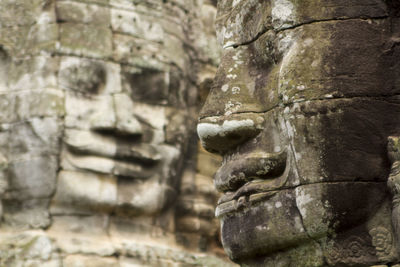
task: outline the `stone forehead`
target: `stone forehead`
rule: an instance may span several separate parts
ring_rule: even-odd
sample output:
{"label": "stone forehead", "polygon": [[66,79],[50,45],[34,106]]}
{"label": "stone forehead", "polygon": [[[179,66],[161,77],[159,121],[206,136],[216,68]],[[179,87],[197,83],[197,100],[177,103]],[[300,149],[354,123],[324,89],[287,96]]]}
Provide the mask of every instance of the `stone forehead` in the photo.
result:
{"label": "stone forehead", "polygon": [[385,1],[363,0],[340,1],[330,0],[314,0],[305,2],[293,0],[272,0],[268,1],[256,0],[243,1],[239,0],[218,1],[218,13],[216,25],[218,36],[221,43],[226,46],[244,43],[250,41],[260,34],[271,29],[279,31],[299,25],[316,21],[334,20],[338,18],[342,19],[361,18],[374,18],[387,16],[389,12]]}
{"label": "stone forehead", "polygon": [[[400,66],[393,54],[399,52],[389,44],[398,39],[399,25],[398,20],[384,17],[371,19],[349,18],[318,21],[302,24],[283,30],[270,29],[257,35],[252,39],[243,43],[237,40],[225,46],[220,66],[215,78],[212,90],[206,104],[201,113],[201,117],[227,115],[227,113],[258,112],[265,112],[280,105],[292,105],[297,102],[302,102],[342,98],[394,96],[400,92],[398,74]],[[227,37],[226,42],[230,42],[239,35],[222,35]],[[238,24],[240,29],[248,30]]]}

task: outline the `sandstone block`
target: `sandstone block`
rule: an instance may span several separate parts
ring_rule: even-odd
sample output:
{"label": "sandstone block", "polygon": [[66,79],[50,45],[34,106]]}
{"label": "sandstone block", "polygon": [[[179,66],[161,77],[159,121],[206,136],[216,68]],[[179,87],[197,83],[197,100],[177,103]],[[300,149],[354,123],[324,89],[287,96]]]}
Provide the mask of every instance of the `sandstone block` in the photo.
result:
{"label": "sandstone block", "polygon": [[106,211],[115,206],[117,198],[117,189],[116,178],[99,174],[81,172],[61,171],[58,175],[58,180],[56,193],[53,199],[51,209],[53,213],[60,214],[79,211],[88,212],[96,210],[101,211]]}
{"label": "sandstone block", "polygon": [[110,10],[106,7],[94,4],[89,4],[76,2],[64,1],[60,2],[60,1],[56,3],[56,12],[58,21],[76,23],[93,24],[91,25],[106,26],[104,27],[110,26]]}
{"label": "sandstone block", "polygon": [[111,256],[115,253],[115,249],[106,231],[108,217],[99,214],[96,216],[88,216],[88,214],[81,216],[75,214],[72,216],[62,216],[54,215],[52,216],[53,222],[47,233],[52,238],[56,241],[56,245],[60,250],[62,252],[68,255],[72,254],[79,255],[79,254],[105,257]]}
{"label": "sandstone block", "polygon": [[[165,68],[165,57],[162,52],[160,52],[163,48],[162,44],[150,42],[150,43],[142,39],[135,37],[114,33],[113,36],[113,48],[114,46],[113,57],[114,59],[119,62],[128,64],[135,67],[139,68],[160,70]],[[136,72],[140,73],[141,71],[136,68]]]}
{"label": "sandstone block", "polygon": [[17,199],[21,200],[35,198],[44,198],[49,197],[54,193],[56,180],[56,175],[58,167],[58,161],[56,157],[48,155],[49,156],[38,156],[17,161],[10,162],[8,171],[9,179],[9,189],[6,194],[7,198],[12,199]]}
{"label": "sandstone block", "polygon": [[92,256],[82,255],[69,255],[63,259],[63,262],[64,266],[75,267],[112,267],[119,266],[118,261],[116,258],[112,257],[109,258],[105,257]]}
{"label": "sandstone block", "polygon": [[3,238],[0,242],[0,264],[7,266],[28,266],[37,267],[41,266],[48,267],[60,267],[62,266],[60,257],[56,251],[56,248],[52,240],[42,232],[36,231],[27,231],[18,233],[14,232],[7,233],[6,231],[2,233]]}
{"label": "sandstone block", "polygon": [[8,171],[9,179],[9,188],[6,194],[7,198],[12,199],[21,199],[19,200],[34,198],[42,198],[49,197],[54,193],[56,178],[56,174],[58,167],[58,162],[56,157],[52,156],[44,156],[40,157],[35,157],[21,161],[10,162]]}
{"label": "sandstone block", "polygon": [[31,26],[23,26],[0,28],[0,41],[8,52],[17,58],[23,58],[27,55],[37,55],[42,52],[54,52],[56,47],[58,36],[58,28],[57,24],[35,24]]}
{"label": "sandstone block", "polygon": [[57,70],[59,63],[58,57],[52,57],[45,55],[39,55],[37,56],[29,57],[22,59],[16,59],[12,61],[9,65],[9,69],[7,77],[8,84],[9,88],[8,90],[13,90],[17,91],[24,90],[34,90],[57,89],[58,86],[57,81]]}
{"label": "sandstone block", "polygon": [[157,19],[153,17],[148,17],[142,14],[131,11],[127,11],[116,9],[111,9],[111,21],[112,31],[120,33],[127,34],[147,40],[151,41],[160,42],[164,39],[164,35],[163,29],[160,23],[158,23]]}
{"label": "sandstone block", "polygon": [[9,130],[10,135],[13,136],[8,144],[9,150],[8,156],[10,161],[30,160],[32,158],[43,156],[43,157],[50,156],[58,157],[60,146],[59,144],[61,135],[62,127],[60,119],[51,117],[46,118],[33,118],[28,121],[21,123],[17,123],[11,126]]}
{"label": "sandstone block", "polygon": [[0,114],[0,123],[11,123],[17,121],[17,115],[15,111],[16,107],[16,95],[14,94],[6,93],[2,92],[1,94],[0,92],[0,108],[2,112]]}
{"label": "sandstone block", "polygon": [[[2,199],[3,207],[3,216],[4,226],[8,227],[21,229],[40,228],[45,229],[50,225],[51,221],[48,210],[49,200],[48,198],[33,199],[21,200],[16,200],[15,197],[10,199]],[[4,196],[7,198],[7,195]]]}
{"label": "sandstone block", "polygon": [[83,56],[97,58],[109,58],[112,54],[112,35],[111,30],[107,27],[103,27],[91,25],[71,23],[64,23],[60,25],[60,47],[59,51],[64,53],[71,54],[78,56]]}
{"label": "sandstone block", "polygon": [[26,120],[35,117],[60,117],[65,114],[64,103],[64,93],[59,90],[42,90],[38,91],[25,91],[19,92],[16,96],[16,111],[18,118],[22,120]]}
{"label": "sandstone block", "polygon": [[0,24],[0,28],[15,26],[24,26],[36,24],[51,23],[55,23],[54,2],[50,2],[43,0],[25,0],[21,1],[11,0],[5,0],[0,2],[0,17],[2,18]]}

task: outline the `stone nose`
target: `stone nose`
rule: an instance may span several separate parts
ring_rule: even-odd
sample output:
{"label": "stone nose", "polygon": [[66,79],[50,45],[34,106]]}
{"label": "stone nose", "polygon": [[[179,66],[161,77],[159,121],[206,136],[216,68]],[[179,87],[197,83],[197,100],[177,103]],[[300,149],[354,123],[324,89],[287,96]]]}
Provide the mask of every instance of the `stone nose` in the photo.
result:
{"label": "stone nose", "polygon": [[219,116],[228,116],[243,113],[261,113],[271,109],[276,106],[279,100],[276,88],[276,83],[267,80],[272,77],[269,72],[271,66],[266,63],[258,62],[260,61],[251,49],[242,46],[235,49],[225,49],[210,91],[199,115],[200,118]]}
{"label": "stone nose", "polygon": [[136,117],[134,110],[134,104],[129,96],[125,94],[113,94],[113,103],[112,108],[108,110],[104,110],[98,113],[99,118],[93,117],[90,122],[92,130],[101,131],[117,132],[118,134],[127,135],[133,135],[138,136],[142,135],[143,131],[141,124]]}
{"label": "stone nose", "polygon": [[215,153],[224,154],[228,151],[253,138],[259,134],[263,128],[264,118],[258,114],[250,113],[245,114],[235,114],[228,117],[207,117],[200,120],[197,127],[197,132],[203,146],[207,151]]}

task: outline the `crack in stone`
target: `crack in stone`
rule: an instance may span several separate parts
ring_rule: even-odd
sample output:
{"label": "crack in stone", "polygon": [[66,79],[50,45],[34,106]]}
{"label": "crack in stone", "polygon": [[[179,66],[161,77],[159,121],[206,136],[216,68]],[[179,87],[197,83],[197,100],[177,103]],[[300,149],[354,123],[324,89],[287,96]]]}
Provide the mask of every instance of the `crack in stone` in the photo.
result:
{"label": "crack in stone", "polygon": [[[205,119],[213,117],[225,117],[228,119],[233,116],[237,114],[264,114],[269,112],[279,107],[283,108],[292,106],[295,104],[301,103],[305,103],[319,101],[343,100],[349,100],[353,99],[366,100],[387,101],[391,98],[400,97],[400,93],[396,93],[394,94],[383,95],[371,96],[355,96],[341,97],[323,98],[319,98],[307,99],[296,101],[284,103],[280,103],[271,107],[271,108],[261,111],[240,111],[233,113],[232,114],[228,116],[224,115],[201,116],[200,115],[199,120]],[[399,104],[400,106],[400,101]]]}
{"label": "crack in stone", "polygon": [[230,45],[223,48],[233,47],[234,48],[238,48],[240,46],[245,46],[250,45],[250,44],[255,42],[263,35],[273,29],[269,28],[264,28],[264,29],[257,33],[255,37],[248,41],[242,42],[244,43]]}
{"label": "crack in stone", "polygon": [[[300,209],[297,204],[297,201],[295,201],[295,205],[296,209],[298,212],[300,219],[301,224],[305,232],[309,239],[313,241],[317,244],[322,254],[323,251],[322,246],[318,241],[318,239],[312,237],[309,232],[304,223],[303,215],[301,213]],[[295,158],[295,151],[292,143],[290,143],[290,148],[293,159],[294,165],[296,171],[296,175],[298,175],[298,167],[297,162]],[[287,134],[289,135],[289,132],[286,126],[287,119],[286,121],[284,118],[285,124],[285,126]],[[325,258],[323,255],[323,259],[325,262]]]}
{"label": "crack in stone", "polygon": [[[247,195],[251,195],[255,193],[279,192],[281,191],[288,190],[294,190],[298,188],[303,186],[318,185],[328,185],[349,184],[381,184],[385,183],[386,185],[387,181],[354,181],[344,180],[341,180],[337,181],[321,181],[317,182],[303,183],[298,185],[286,186],[282,186],[281,188],[277,189],[271,189],[255,192],[249,193],[251,194],[244,194],[239,196]],[[220,204],[235,200],[238,200],[239,197],[226,201],[221,203]],[[233,192],[231,191],[219,191],[222,193]]]}
{"label": "crack in stone", "polygon": [[287,30],[291,30],[307,25],[318,23],[322,23],[335,21],[339,21],[360,20],[379,20],[391,18],[388,16],[379,16],[377,17],[367,17],[345,18],[339,18],[327,19],[313,20],[296,24],[288,27],[280,28],[282,29],[264,28],[264,29],[257,33],[255,37],[247,41],[238,44],[234,44],[223,47],[224,49],[228,48],[232,48],[231,47],[235,49],[241,46],[246,46],[251,44],[257,41],[261,36],[270,31],[272,31],[276,34],[283,32]]}
{"label": "crack in stone", "polygon": [[275,32],[278,33],[288,30],[295,29],[302,26],[307,25],[318,23],[322,23],[336,21],[343,21],[360,20],[364,21],[369,20],[380,20],[389,18],[389,16],[379,16],[377,17],[363,17],[345,18],[341,18],[325,19],[315,20],[299,23],[292,26],[276,30]]}

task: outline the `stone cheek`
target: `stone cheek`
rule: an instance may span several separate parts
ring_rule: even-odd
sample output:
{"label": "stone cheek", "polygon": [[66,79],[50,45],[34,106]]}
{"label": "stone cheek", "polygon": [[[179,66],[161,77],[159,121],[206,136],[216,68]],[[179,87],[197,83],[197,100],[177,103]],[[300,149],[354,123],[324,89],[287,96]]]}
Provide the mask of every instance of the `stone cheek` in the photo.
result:
{"label": "stone cheek", "polygon": [[[293,190],[285,190],[277,192],[267,200],[261,202],[257,205],[246,207],[246,204],[243,209],[234,215],[229,214],[221,218],[222,224],[222,240],[225,250],[232,259],[241,258],[254,258],[268,251],[268,254],[278,251],[286,246],[288,242],[293,245],[311,241],[304,228],[301,221],[301,217],[296,206],[294,193]],[[288,216],[292,220],[286,220]]]}

